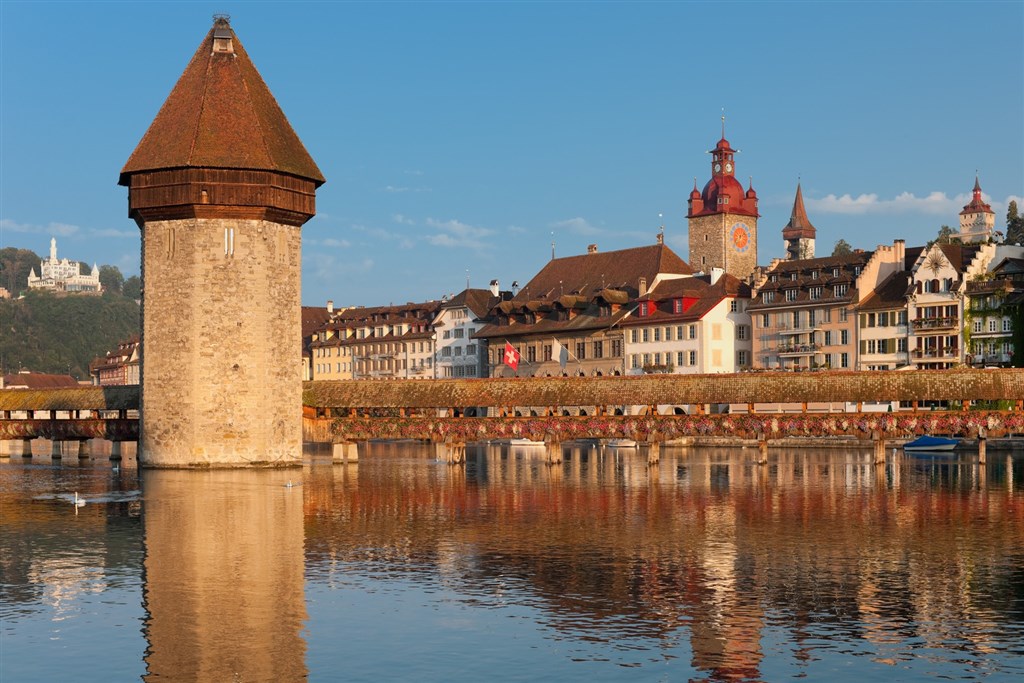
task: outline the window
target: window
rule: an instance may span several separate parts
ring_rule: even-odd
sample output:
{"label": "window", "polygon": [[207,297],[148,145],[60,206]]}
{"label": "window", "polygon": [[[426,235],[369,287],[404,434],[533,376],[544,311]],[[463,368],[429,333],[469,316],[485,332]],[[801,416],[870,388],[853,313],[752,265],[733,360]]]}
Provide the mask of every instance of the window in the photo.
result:
{"label": "window", "polygon": [[749,336],[748,326],[744,325],[736,325],[736,340],[747,340]]}
{"label": "window", "polygon": [[801,325],[801,315],[800,311],[792,311],[792,327],[795,329],[799,329]]}
{"label": "window", "polygon": [[673,300],[673,309],[674,313],[679,314],[683,312],[683,304],[682,299],[677,298]]}
{"label": "window", "polygon": [[640,360],[638,354],[632,354],[630,360],[630,368],[636,369],[640,367]]}
{"label": "window", "polygon": [[638,315],[641,317],[647,317],[649,313],[650,302],[645,301],[639,303],[638,310]]}
{"label": "window", "polygon": [[527,347],[526,352],[526,359],[528,363],[536,363],[536,347],[532,344]]}
{"label": "window", "polygon": [[575,344],[576,352],[575,353],[577,360],[583,361],[586,357],[586,342],[580,341]]}
{"label": "window", "polygon": [[737,365],[740,367],[745,367],[748,365],[748,361],[747,356],[748,356],[748,352],[744,350],[737,351]]}
{"label": "window", "polygon": [[817,300],[821,298],[822,290],[822,286],[814,286],[809,289],[809,295],[811,300]]}
{"label": "window", "polygon": [[672,339],[672,328],[670,327],[665,327],[664,330],[664,340],[667,341],[671,341]]}
{"label": "window", "polygon": [[739,302],[734,299],[730,301],[730,312],[737,312],[739,309]]}
{"label": "window", "polygon": [[905,337],[901,337],[896,339],[896,347],[898,352],[907,352],[908,347],[907,342],[908,341]]}
{"label": "window", "polygon": [[841,308],[839,311],[839,322],[843,323],[847,322],[849,313],[847,309]]}
{"label": "window", "polygon": [[[463,351],[462,347],[454,347],[454,356],[461,356]],[[531,349],[529,350],[532,350],[532,346]]]}
{"label": "window", "polygon": [[660,342],[661,340],[661,328],[654,328],[653,331],[653,341],[656,342]]}
{"label": "window", "polygon": [[989,332],[996,332],[997,330],[998,321],[995,319],[990,319],[989,322]]}
{"label": "window", "polygon": [[798,273],[794,272],[790,274],[790,280],[792,281],[796,281],[797,279],[797,274]]}
{"label": "window", "polygon": [[1004,318],[1002,322],[1002,332],[1012,332],[1012,320],[1009,318]]}
{"label": "window", "polygon": [[453,337],[456,338],[464,338],[465,331],[461,328],[457,328],[452,331]]}
{"label": "window", "polygon": [[593,358],[598,359],[603,358],[603,341],[594,341],[593,344]]}
{"label": "window", "polygon": [[786,301],[796,301],[798,293],[797,289],[791,289],[785,291],[786,297]]}
{"label": "window", "polygon": [[693,366],[697,365],[697,355],[696,351],[688,351],[688,365]]}
{"label": "window", "polygon": [[676,353],[676,365],[680,367],[684,365],[684,352],[680,351]]}
{"label": "window", "polygon": [[773,303],[774,299],[775,292],[764,292],[762,296],[763,296],[763,303]]}
{"label": "window", "polygon": [[646,343],[649,342],[649,332],[650,332],[648,328],[643,328],[641,332],[642,332],[642,342]]}
{"label": "window", "polygon": [[638,343],[639,333],[638,329],[632,329],[630,332],[630,339],[631,343]]}
{"label": "window", "polygon": [[845,329],[840,331],[840,345],[847,345],[849,342],[849,331]]}
{"label": "window", "polygon": [[623,353],[622,344],[622,340],[614,339],[611,343],[611,347],[612,357],[621,357]]}
{"label": "window", "polygon": [[655,353],[654,356],[654,364],[657,365],[661,365],[661,354],[659,353]]}
{"label": "window", "polygon": [[452,348],[450,347],[444,347],[441,349],[441,353],[442,357],[450,357],[452,354]]}
{"label": "window", "polygon": [[849,368],[849,354],[844,352],[840,354],[840,368]]}
{"label": "window", "polygon": [[981,333],[983,330],[983,320],[974,320],[973,323],[973,332],[977,333]]}
{"label": "window", "polygon": [[466,355],[476,355],[476,344],[469,344],[466,348]]}
{"label": "window", "polygon": [[680,341],[685,339],[684,332],[684,326],[677,326],[676,331],[675,338]]}
{"label": "window", "polygon": [[688,330],[688,338],[692,340],[697,338],[696,329],[696,324],[692,324],[687,326]]}
{"label": "window", "polygon": [[768,328],[770,325],[769,314],[762,314],[762,328]]}
{"label": "window", "polygon": [[848,290],[848,284],[840,284],[835,286],[834,295],[837,297],[842,297],[846,295]]}

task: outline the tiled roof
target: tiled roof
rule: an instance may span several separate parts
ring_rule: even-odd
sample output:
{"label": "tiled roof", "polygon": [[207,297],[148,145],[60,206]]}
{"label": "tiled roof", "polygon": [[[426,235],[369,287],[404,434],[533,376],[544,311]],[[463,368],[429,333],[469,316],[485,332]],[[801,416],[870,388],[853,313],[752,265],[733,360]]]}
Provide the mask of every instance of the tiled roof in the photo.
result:
{"label": "tiled roof", "polygon": [[486,317],[491,308],[502,300],[500,296],[493,295],[491,291],[487,289],[467,289],[457,294],[448,301],[442,304],[440,308],[453,308],[465,306],[469,309],[477,319]]}
{"label": "tiled roof", "polygon": [[[856,251],[850,254],[807,259],[787,260],[779,261],[767,274],[767,279],[761,287],[751,304],[751,309],[805,304],[811,301],[823,304],[850,301],[854,299],[857,269],[866,266],[874,252],[870,251]],[[835,285],[848,285],[847,294],[837,297],[833,294]],[[787,290],[797,290],[796,299],[787,301],[781,294]],[[818,299],[810,299],[810,287],[821,287],[822,291]],[[764,296],[768,292],[779,292],[774,301],[765,303]],[[837,276],[833,274],[837,268],[839,272]]]}
{"label": "tiled roof", "polygon": [[[701,276],[675,279],[663,281],[651,293],[640,299],[657,302],[655,309],[643,317],[632,315],[622,322],[622,326],[643,325],[661,322],[692,321],[699,320],[727,297],[740,298],[749,298],[751,294],[750,287],[732,275],[722,274],[714,285],[709,284],[708,276]],[[683,313],[675,313],[673,301],[680,298],[687,299],[695,299]]]}
{"label": "tiled roof", "polygon": [[303,339],[307,339],[330,319],[332,314],[324,307],[320,306],[301,306],[301,333]]}
{"label": "tiled roof", "polygon": [[69,387],[78,387],[77,379],[69,375],[63,375],[29,372],[27,373],[16,373],[5,375],[3,379],[5,388],[50,389]]}
{"label": "tiled roof", "polygon": [[627,290],[634,298],[638,293],[639,278],[645,278],[650,286],[657,274],[662,273],[689,275],[693,273],[692,269],[665,244],[656,245],[606,252],[596,252],[550,260],[512,300],[517,303],[540,299],[553,300],[565,294],[578,294],[588,298],[607,288]]}
{"label": "tiled roof", "polygon": [[[127,184],[127,176],[137,172],[176,168],[199,167],[277,171],[302,177],[322,184],[325,180],[226,20],[219,18],[202,42],[157,115],[121,172],[121,184]],[[215,31],[226,31],[230,36],[233,52],[213,50]]]}
{"label": "tiled roof", "polygon": [[895,308],[906,307],[907,297],[912,287],[910,274],[906,271],[897,271],[889,276],[872,292],[861,303],[858,307],[859,310],[886,310]]}

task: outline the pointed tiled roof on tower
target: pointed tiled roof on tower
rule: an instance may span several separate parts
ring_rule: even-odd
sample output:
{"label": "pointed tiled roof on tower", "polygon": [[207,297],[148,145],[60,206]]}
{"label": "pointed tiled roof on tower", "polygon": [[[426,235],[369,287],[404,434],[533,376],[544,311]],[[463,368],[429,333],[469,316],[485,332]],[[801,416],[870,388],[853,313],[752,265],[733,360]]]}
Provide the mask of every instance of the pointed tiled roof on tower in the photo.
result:
{"label": "pointed tiled roof on tower", "polygon": [[324,177],[289,123],[274,97],[249,58],[225,16],[217,16],[213,26],[202,42],[146,133],[122,170],[119,183],[127,186],[131,174],[161,169],[190,168],[243,169],[284,173],[313,181],[318,186],[324,182]]}
{"label": "pointed tiled roof on tower", "polygon": [[816,235],[816,228],[810,222],[805,209],[802,195],[802,191],[800,183],[798,183],[795,200],[789,221],[783,229],[783,238],[787,240],[803,238],[814,239]]}
{"label": "pointed tiled roof on tower", "polygon": [[977,213],[993,213],[990,205],[984,202],[978,176],[976,176],[976,181],[972,193],[972,199],[963,209],[960,213],[962,215]]}

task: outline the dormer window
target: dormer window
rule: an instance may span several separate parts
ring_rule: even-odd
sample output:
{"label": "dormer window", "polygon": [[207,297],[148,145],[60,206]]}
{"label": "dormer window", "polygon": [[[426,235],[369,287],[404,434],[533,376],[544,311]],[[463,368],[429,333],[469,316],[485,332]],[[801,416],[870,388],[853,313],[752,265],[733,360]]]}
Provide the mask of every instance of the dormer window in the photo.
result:
{"label": "dormer window", "polygon": [[834,277],[838,277],[840,273],[840,268],[836,267],[832,269],[832,276]]}
{"label": "dormer window", "polygon": [[764,303],[773,303],[774,299],[775,292],[770,292],[763,292],[763,299]]}
{"label": "dormer window", "polygon": [[638,313],[639,317],[647,317],[649,314],[650,301],[645,301],[639,303],[638,309]]}
{"label": "dormer window", "polygon": [[673,299],[673,312],[676,314],[681,314],[683,311],[683,303],[681,298]]}
{"label": "dormer window", "polygon": [[773,274],[770,279],[772,283],[773,282],[777,282],[778,281],[778,277],[777,274]]}
{"label": "dormer window", "polygon": [[819,271],[815,270],[811,272],[811,279],[815,280],[819,278]]}
{"label": "dormer window", "polygon": [[797,279],[797,274],[798,273],[794,272],[790,274],[790,280],[792,281],[796,281]]}

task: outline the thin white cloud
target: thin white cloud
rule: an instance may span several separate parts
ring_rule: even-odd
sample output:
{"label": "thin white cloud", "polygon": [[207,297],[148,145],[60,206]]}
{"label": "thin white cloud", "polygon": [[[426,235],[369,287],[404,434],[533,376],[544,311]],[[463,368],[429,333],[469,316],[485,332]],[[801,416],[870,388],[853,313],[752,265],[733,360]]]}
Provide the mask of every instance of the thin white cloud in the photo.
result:
{"label": "thin white cloud", "polygon": [[392,218],[394,222],[404,225],[415,225],[415,221],[402,214],[393,214]]}
{"label": "thin white cloud", "polygon": [[883,199],[876,193],[864,193],[855,197],[850,194],[839,195],[831,194],[819,199],[804,198],[811,212],[855,215],[862,214],[887,214],[920,213],[932,215],[948,215],[958,213],[970,199],[969,195],[960,194],[950,198],[943,192],[934,191],[925,196],[919,197],[910,192],[903,192],[890,199]]}
{"label": "thin white cloud", "polygon": [[581,235],[594,235],[603,233],[605,230],[592,225],[585,219],[581,217],[576,217],[570,219],[554,222],[548,225],[557,230],[567,230],[570,232]]}
{"label": "thin white cloud", "polygon": [[44,226],[31,224],[18,223],[10,219],[5,218],[0,220],[0,230],[21,233],[36,234],[65,237],[78,233],[80,229],[77,225],[56,222],[52,222]]}
{"label": "thin white cloud", "polygon": [[320,244],[327,247],[346,248],[350,247],[351,243],[347,240],[343,239],[327,238],[320,241]]}
{"label": "thin white cloud", "polygon": [[492,244],[487,238],[495,234],[496,230],[470,225],[457,220],[440,221],[429,217],[426,221],[426,225],[439,231],[439,232],[423,237],[427,242],[435,246],[481,250],[490,248]]}
{"label": "thin white cloud", "polygon": [[107,238],[123,238],[128,239],[135,238],[139,238],[140,234],[139,230],[119,230],[111,228],[100,229],[89,231],[89,235],[92,236]]}

